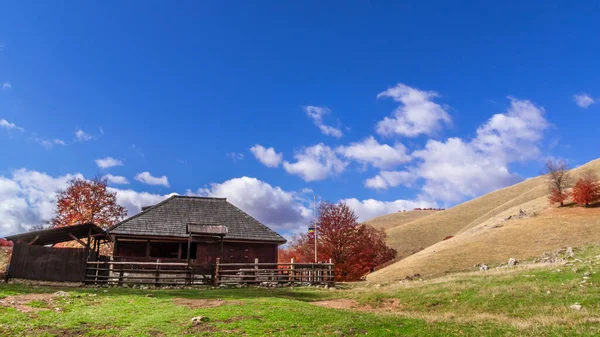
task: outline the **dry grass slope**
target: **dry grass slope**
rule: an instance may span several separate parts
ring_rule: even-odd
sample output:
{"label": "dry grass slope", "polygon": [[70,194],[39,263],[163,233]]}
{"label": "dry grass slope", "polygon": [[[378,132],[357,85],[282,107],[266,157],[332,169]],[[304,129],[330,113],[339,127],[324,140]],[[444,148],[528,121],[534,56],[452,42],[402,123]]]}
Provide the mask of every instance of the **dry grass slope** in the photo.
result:
{"label": "dry grass slope", "polygon": [[365,222],[376,228],[380,228],[386,230],[408,223],[421,218],[431,215],[441,211],[427,210],[411,210],[413,211],[402,212],[398,212],[381,216],[371,219]]}
{"label": "dry grass slope", "polygon": [[[491,193],[430,216],[387,229],[388,243],[399,251],[399,261],[368,276],[370,280],[398,279],[417,273],[424,275],[442,274],[471,267],[476,263],[495,263],[506,262],[509,257],[522,258],[538,255],[545,251],[559,248],[563,246],[576,245],[600,241],[600,225],[598,209],[584,209],[578,208],[550,209],[547,200],[547,190],[544,177],[540,176]],[[576,178],[586,171],[592,171],[600,175],[600,160],[595,160],[571,171]],[[534,209],[538,216],[525,219],[503,221],[506,216],[518,214],[521,208],[532,213]],[[442,241],[447,235],[454,235],[453,239]],[[503,227],[494,227],[500,223]]]}

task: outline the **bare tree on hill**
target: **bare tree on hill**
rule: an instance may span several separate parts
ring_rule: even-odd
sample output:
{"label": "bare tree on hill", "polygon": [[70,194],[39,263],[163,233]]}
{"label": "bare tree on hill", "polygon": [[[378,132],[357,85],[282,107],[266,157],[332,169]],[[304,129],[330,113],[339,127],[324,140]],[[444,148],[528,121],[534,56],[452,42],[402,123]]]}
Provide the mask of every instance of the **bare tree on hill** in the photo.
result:
{"label": "bare tree on hill", "polygon": [[559,202],[561,207],[564,206],[564,202],[569,196],[567,190],[570,186],[572,182],[568,165],[564,160],[548,159],[545,164],[545,171],[548,181],[548,187],[550,192],[550,196],[549,198],[551,203]]}

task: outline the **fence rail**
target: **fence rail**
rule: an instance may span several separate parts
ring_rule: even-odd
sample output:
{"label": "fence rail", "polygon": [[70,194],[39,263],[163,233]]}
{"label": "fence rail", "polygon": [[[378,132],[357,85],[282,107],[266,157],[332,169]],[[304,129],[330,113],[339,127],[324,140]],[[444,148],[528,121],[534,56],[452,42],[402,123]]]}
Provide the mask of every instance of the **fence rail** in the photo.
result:
{"label": "fence rail", "polygon": [[217,258],[217,263],[215,266],[215,284],[219,285],[226,284],[279,283],[293,284],[296,283],[308,283],[312,285],[323,284],[329,285],[334,283],[333,263],[293,263],[293,259],[291,263],[259,263],[257,258],[254,263],[221,263]]}
{"label": "fence rail", "polygon": [[207,268],[203,268],[186,263],[163,262],[159,259],[153,262],[127,261],[88,261],[86,266],[84,279],[86,284],[92,284],[101,285],[105,284],[121,286],[126,284],[149,285],[161,286],[166,285],[199,285],[203,284],[222,285],[273,283],[302,284],[334,284],[334,263],[293,263],[260,263],[257,258],[254,263],[220,263],[219,258],[214,266]]}

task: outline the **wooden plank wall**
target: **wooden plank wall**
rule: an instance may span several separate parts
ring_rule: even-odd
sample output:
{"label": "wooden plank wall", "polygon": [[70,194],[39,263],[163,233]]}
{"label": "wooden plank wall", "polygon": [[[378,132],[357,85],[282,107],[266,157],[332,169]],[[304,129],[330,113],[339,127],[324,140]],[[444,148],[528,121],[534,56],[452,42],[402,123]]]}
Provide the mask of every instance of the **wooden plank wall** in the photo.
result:
{"label": "wooden plank wall", "polygon": [[88,255],[88,248],[55,248],[31,245],[24,243],[15,243],[9,268],[9,277],[33,280],[63,282],[82,282],[84,278]]}

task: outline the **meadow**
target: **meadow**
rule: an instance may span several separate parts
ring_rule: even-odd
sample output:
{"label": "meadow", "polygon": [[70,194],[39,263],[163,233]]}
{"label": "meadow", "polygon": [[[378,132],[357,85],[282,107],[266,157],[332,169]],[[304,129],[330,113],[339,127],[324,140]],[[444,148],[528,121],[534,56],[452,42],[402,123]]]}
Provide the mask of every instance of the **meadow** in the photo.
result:
{"label": "meadow", "polygon": [[81,288],[50,287],[15,284],[0,284],[0,336],[357,336],[361,335],[382,336],[564,336],[576,335],[593,336],[600,334],[600,276],[597,272],[600,261],[600,248],[595,245],[575,251],[575,256],[562,258],[561,262],[523,264],[512,267],[492,268],[486,272],[480,271],[457,273],[437,278],[405,280],[401,282],[340,284],[334,289],[307,287],[288,288],[178,289]]}

